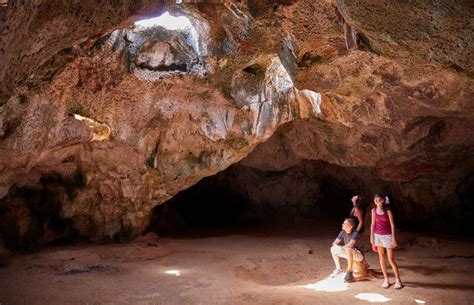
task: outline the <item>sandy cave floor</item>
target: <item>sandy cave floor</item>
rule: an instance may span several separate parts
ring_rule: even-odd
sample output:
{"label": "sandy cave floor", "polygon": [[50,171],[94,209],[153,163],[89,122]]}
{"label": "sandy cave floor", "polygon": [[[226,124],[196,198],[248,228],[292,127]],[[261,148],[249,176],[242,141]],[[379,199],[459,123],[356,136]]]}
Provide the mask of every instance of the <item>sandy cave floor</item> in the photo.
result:
{"label": "sandy cave floor", "polygon": [[[474,243],[469,239],[423,236],[402,232],[399,237],[400,249],[396,254],[405,287],[401,290],[381,288],[382,279],[372,279],[345,284],[342,278],[327,279],[333,268],[329,247],[338,230],[338,226],[320,227],[304,227],[289,229],[243,229],[160,238],[150,233],[133,242],[121,244],[88,244],[46,247],[37,253],[12,256],[6,267],[0,268],[0,304],[223,304],[369,304],[370,300],[378,302],[386,300],[386,304],[418,304],[423,301],[427,304],[474,304]],[[375,273],[381,275],[376,254],[367,251],[366,257]],[[364,238],[367,245],[367,233]]]}

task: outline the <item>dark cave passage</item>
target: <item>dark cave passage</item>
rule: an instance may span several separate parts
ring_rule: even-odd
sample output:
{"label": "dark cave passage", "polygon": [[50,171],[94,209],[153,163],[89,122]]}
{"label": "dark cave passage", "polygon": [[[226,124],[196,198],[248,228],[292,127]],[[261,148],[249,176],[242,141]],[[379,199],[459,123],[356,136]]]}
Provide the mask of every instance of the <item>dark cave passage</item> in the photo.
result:
{"label": "dark cave passage", "polygon": [[[301,224],[333,223],[337,226],[348,216],[352,208],[351,197],[359,193],[363,199],[361,205],[364,215],[364,225],[367,233],[370,228],[370,212],[373,207],[373,196],[377,193],[389,196],[391,203],[391,208],[396,218],[397,229],[419,232],[444,233],[458,233],[462,235],[472,235],[474,231],[468,224],[473,216],[473,182],[472,175],[466,177],[459,183],[455,194],[446,197],[452,201],[440,200],[438,210],[429,210],[399,190],[408,187],[403,184],[385,181],[378,177],[372,168],[347,168],[321,161],[306,161],[281,171],[264,171],[238,163],[214,176],[204,178],[200,182],[186,190],[182,191],[169,201],[154,208],[149,230],[156,232],[160,235],[195,231],[199,229],[213,230],[227,228],[239,229],[248,226],[284,226],[289,227]],[[421,192],[425,190],[426,186],[413,183]]]}
{"label": "dark cave passage", "polygon": [[[305,161],[297,166],[281,171],[264,171],[238,164],[232,166],[217,175],[205,178],[195,185],[186,190],[182,191],[166,203],[155,207],[149,229],[161,235],[185,232],[191,232],[197,229],[215,230],[220,229],[239,229],[249,226],[281,226],[288,227],[302,225],[316,225],[320,223],[334,223],[337,228],[344,218],[348,217],[352,208],[351,197],[361,192],[357,191],[363,183],[356,175],[331,176],[327,170],[333,166],[321,161]],[[363,210],[368,212],[372,198],[366,198],[362,203]],[[367,226],[370,219],[366,218]],[[342,181],[344,176],[347,181]]]}
{"label": "dark cave passage", "polygon": [[49,245],[70,243],[79,238],[72,219],[61,217],[61,206],[67,201],[75,197],[78,190],[83,184],[83,178],[80,174],[76,174],[70,179],[66,180],[56,175],[52,175],[40,178],[38,185],[32,186],[14,187],[10,192],[7,198],[0,200],[0,231],[6,247],[15,251],[35,251],[42,245]]}
{"label": "dark cave passage", "polygon": [[209,229],[232,227],[251,222],[249,211],[252,207],[250,202],[240,194],[218,186],[217,182],[214,177],[205,178],[195,185],[186,190],[182,191],[170,200],[161,205],[156,206],[153,211],[152,219],[150,223],[150,230],[162,234],[166,234],[180,232],[185,232],[196,228]]}

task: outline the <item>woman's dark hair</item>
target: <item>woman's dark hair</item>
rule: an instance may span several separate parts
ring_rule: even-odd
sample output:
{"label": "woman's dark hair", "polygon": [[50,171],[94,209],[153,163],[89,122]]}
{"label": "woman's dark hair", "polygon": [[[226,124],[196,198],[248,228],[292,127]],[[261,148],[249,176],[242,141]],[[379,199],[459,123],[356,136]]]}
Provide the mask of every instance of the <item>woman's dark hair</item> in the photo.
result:
{"label": "woman's dark hair", "polygon": [[356,200],[355,206],[361,208],[362,206],[361,207],[363,197],[361,195],[357,194],[358,195],[354,195],[358,198]]}
{"label": "woman's dark hair", "polygon": [[383,195],[379,194],[375,194],[374,196],[374,200],[376,198],[382,198],[384,200],[383,209],[385,210],[390,209],[390,202],[388,196]]}

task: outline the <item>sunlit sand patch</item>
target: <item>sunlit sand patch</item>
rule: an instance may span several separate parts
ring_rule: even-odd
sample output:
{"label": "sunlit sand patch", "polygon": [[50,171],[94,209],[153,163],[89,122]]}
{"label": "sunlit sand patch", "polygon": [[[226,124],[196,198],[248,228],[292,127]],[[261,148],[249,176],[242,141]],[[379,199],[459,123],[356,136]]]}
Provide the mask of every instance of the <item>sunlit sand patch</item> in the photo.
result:
{"label": "sunlit sand patch", "polygon": [[169,270],[165,272],[167,274],[176,276],[180,276],[181,274],[179,270]]}
{"label": "sunlit sand patch", "polygon": [[378,303],[386,302],[392,300],[392,299],[386,297],[380,294],[374,293],[359,293],[354,297],[363,300],[365,300],[371,302],[380,302]]}
{"label": "sunlit sand patch", "polygon": [[327,277],[324,279],[320,281],[313,284],[309,284],[301,286],[298,286],[303,288],[314,289],[315,291],[334,292],[339,292],[344,291],[348,289],[348,283],[344,283],[344,274],[343,274],[333,277]]}

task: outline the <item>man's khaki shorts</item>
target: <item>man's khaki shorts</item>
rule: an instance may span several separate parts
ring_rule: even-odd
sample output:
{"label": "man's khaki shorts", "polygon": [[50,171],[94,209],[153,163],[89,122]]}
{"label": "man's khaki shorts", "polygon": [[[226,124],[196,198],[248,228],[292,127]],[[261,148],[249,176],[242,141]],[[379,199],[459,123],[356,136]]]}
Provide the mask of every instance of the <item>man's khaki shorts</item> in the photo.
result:
{"label": "man's khaki shorts", "polygon": [[[333,245],[331,248],[331,253],[335,254],[337,256],[342,257],[347,259],[347,256],[346,249],[345,249],[341,246],[337,245]],[[350,248],[349,251],[351,251],[353,254],[353,259],[356,261],[363,261],[364,259],[364,257],[362,253],[358,250],[354,248]]]}

